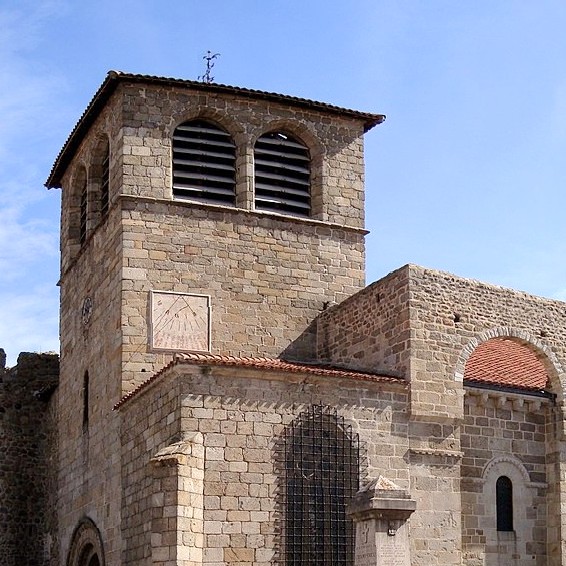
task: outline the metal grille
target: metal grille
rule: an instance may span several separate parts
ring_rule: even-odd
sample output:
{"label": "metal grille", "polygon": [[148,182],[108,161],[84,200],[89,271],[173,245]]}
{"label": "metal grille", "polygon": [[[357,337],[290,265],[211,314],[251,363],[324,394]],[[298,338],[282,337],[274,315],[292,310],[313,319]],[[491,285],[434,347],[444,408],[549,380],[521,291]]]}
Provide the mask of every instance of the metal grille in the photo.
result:
{"label": "metal grille", "polygon": [[254,154],[255,168],[255,209],[279,212],[302,216],[310,216],[310,157],[308,149],[301,143],[289,135],[282,132],[272,132],[263,135],[256,141]]}
{"label": "metal grille", "polygon": [[284,510],[283,545],[285,565],[290,566],[353,566],[354,530],[353,522],[346,516],[346,504],[357,491],[359,486],[360,454],[358,437],[337,413],[316,405],[298,417],[284,433],[282,450],[284,458],[283,466],[282,501]]}
{"label": "metal grille", "polygon": [[109,206],[109,158],[110,158],[108,145],[105,150],[104,157],[102,163],[101,183],[100,190],[100,207],[101,217],[103,218],[107,215]]}
{"label": "metal grille", "polygon": [[231,205],[235,205],[235,145],[229,134],[217,126],[208,122],[200,120],[194,120],[182,124],[176,128],[173,137],[173,193],[175,197],[206,202]]}

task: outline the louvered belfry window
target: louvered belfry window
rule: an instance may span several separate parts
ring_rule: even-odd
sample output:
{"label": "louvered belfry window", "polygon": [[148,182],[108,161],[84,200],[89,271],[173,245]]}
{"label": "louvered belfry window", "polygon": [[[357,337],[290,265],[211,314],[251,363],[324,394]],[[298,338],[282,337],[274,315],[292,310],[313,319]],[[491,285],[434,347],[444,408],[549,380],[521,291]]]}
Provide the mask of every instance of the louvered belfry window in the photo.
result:
{"label": "louvered belfry window", "polygon": [[281,494],[284,511],[284,561],[287,566],[354,566],[354,525],[346,513],[346,505],[359,489],[360,457],[358,437],[335,411],[318,406],[313,406],[298,417],[285,432],[283,438],[283,473]]}
{"label": "louvered belfry window", "polygon": [[203,120],[192,120],[179,125],[175,130],[173,137],[173,195],[177,198],[183,198],[204,202],[231,205],[235,205],[235,145],[230,135],[225,131],[216,125]]}
{"label": "louvered belfry window", "polygon": [[86,242],[87,236],[87,225],[88,203],[88,196],[86,178],[82,182],[80,190],[80,196],[79,219],[79,241],[81,246]]}
{"label": "louvered belfry window", "polygon": [[254,154],[255,166],[255,209],[302,216],[309,216],[311,207],[310,198],[310,157],[308,148],[298,140],[286,133],[277,131],[264,134],[256,141]]}
{"label": "louvered belfry window", "polygon": [[109,167],[110,157],[109,148],[106,144],[104,155],[103,155],[100,186],[100,209],[101,217],[103,218],[107,215],[109,206],[109,172],[110,174]]}

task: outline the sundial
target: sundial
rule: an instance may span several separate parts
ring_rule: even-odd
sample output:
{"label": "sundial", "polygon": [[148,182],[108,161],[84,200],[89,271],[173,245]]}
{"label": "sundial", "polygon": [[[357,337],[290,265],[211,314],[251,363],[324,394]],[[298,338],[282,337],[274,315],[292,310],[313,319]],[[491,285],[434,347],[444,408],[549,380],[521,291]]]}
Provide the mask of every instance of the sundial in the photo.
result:
{"label": "sundial", "polygon": [[152,348],[158,350],[210,352],[210,297],[205,295],[159,291],[151,291],[151,332],[150,343]]}

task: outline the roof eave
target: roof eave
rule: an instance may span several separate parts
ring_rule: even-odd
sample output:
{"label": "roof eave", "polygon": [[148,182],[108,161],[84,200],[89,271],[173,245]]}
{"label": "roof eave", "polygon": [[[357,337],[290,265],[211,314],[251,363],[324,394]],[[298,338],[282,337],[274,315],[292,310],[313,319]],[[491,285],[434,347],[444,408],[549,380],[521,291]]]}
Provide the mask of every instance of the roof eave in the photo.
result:
{"label": "roof eave", "polygon": [[208,83],[172,78],[132,74],[115,71],[109,71],[105,79],[93,97],[66,141],[55,161],[45,185],[48,188],[61,188],[62,178],[82,140],[117,87],[120,82],[128,82],[174,86],[184,86],[196,90],[229,94],[236,94],[240,96],[271,101],[275,101],[323,112],[339,114],[362,120],[364,124],[364,133],[386,120],[384,115],[361,112],[311,100],[264,91],[248,89],[213,83]]}

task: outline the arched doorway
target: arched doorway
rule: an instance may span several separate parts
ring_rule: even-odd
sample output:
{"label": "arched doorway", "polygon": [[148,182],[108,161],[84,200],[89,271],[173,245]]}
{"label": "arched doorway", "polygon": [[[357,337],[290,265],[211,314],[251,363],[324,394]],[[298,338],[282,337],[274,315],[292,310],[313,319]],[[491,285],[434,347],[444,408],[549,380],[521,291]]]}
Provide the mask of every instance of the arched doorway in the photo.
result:
{"label": "arched doorway", "polygon": [[76,527],[71,541],[69,553],[67,561],[67,566],[105,566],[103,546],[100,532],[93,521],[88,518],[83,518]]}

